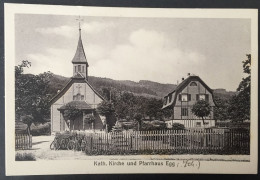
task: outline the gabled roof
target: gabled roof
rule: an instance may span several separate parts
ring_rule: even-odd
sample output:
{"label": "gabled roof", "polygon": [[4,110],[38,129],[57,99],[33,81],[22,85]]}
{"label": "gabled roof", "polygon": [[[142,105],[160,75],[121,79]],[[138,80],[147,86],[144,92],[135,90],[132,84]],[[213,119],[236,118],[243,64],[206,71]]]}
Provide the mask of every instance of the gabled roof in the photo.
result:
{"label": "gabled roof", "polygon": [[76,107],[81,110],[86,110],[90,109],[89,110],[93,109],[87,102],[83,101],[70,101],[70,102],[60,107],[58,110],[64,110],[68,109],[68,106],[72,106]]}
{"label": "gabled roof", "polygon": [[87,68],[88,66],[88,64],[84,50],[84,49],[81,37],[81,33],[80,32],[78,43],[77,49],[75,54],[72,60],[72,63],[83,63],[87,64]]}
{"label": "gabled roof", "polygon": [[88,86],[93,90],[95,94],[103,100],[105,99],[93,88],[85,78],[78,78],[72,77],[70,80],[60,92],[53,97],[50,101],[50,103],[51,105],[56,102],[59,98],[63,96],[71,86],[74,83],[87,83]]}
{"label": "gabled roof", "polygon": [[76,74],[71,78],[78,79],[85,79],[85,78],[80,72],[76,72],[78,73]]}
{"label": "gabled roof", "polygon": [[199,81],[213,96],[213,90],[210,88],[209,87],[204,81],[202,81],[200,77],[195,75],[190,75],[189,77],[184,80],[177,86],[175,90],[171,92],[167,95],[164,98],[175,92],[174,100],[171,103],[164,106],[162,107],[164,108],[168,107],[172,105],[175,105],[178,94],[192,81]]}

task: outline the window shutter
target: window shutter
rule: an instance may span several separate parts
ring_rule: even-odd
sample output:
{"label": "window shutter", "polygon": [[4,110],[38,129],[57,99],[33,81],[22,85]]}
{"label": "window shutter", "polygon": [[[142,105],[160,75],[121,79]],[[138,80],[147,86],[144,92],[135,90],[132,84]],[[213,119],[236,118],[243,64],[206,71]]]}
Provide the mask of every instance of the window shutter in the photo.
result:
{"label": "window shutter", "polygon": [[188,101],[191,101],[191,94],[188,94]]}
{"label": "window shutter", "polygon": [[209,102],[209,94],[206,94],[205,98],[206,102]]}
{"label": "window shutter", "polygon": [[179,94],[179,101],[181,101],[181,94]]}
{"label": "window shutter", "polygon": [[198,102],[199,98],[199,94],[196,94],[196,99]]}

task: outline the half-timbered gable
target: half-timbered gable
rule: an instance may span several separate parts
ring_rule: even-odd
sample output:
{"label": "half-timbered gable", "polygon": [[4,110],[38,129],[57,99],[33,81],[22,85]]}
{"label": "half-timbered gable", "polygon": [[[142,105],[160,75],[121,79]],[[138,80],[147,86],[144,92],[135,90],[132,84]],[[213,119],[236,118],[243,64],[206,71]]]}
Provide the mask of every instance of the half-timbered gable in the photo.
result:
{"label": "half-timbered gable", "polygon": [[[173,91],[166,96],[165,95],[164,100],[163,109],[167,108],[171,108],[173,109],[172,120],[167,122],[171,124],[174,123],[179,123],[183,124],[187,127],[208,127],[215,126],[214,114],[213,110],[215,105],[213,98],[213,90],[209,88],[205,82],[201,80],[200,76],[190,75],[179,84],[174,91]],[[199,100],[203,100],[202,99],[208,102],[211,106],[212,110],[209,116],[205,118],[205,124],[203,124],[201,119],[194,115],[191,110],[193,105]]]}

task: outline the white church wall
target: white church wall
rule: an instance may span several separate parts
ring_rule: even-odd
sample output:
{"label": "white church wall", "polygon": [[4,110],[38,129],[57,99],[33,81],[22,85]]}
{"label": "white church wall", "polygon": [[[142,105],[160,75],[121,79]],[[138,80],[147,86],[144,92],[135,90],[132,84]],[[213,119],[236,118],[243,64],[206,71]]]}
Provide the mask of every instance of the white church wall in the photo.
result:
{"label": "white church wall", "polygon": [[58,108],[59,108],[63,105],[61,104],[53,104],[51,107],[51,118],[52,132],[55,132],[60,131],[60,111],[59,113]]}

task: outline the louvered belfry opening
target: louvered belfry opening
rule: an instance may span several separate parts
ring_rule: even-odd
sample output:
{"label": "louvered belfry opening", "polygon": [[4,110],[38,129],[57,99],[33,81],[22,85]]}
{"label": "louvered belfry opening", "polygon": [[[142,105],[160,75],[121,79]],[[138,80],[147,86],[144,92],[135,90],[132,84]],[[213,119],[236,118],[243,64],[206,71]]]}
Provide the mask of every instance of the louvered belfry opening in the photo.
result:
{"label": "louvered belfry opening", "polygon": [[81,29],[79,29],[79,38],[77,48],[74,56],[72,60],[73,68],[73,76],[77,76],[75,75],[80,74],[85,77],[86,80],[88,80],[88,67],[89,67],[85,53],[82,41],[81,34]]}

